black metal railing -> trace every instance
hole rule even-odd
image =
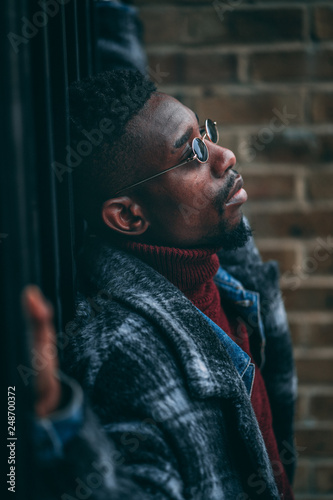
[[[0,256],[1,279],[0,284],[1,313],[0,317],[2,352],[1,366],[4,372],[5,386],[16,386],[17,454],[16,499],[32,499],[29,486],[31,461],[29,449],[29,417],[33,403],[32,391],[33,375],[31,362],[33,354],[21,311],[20,293],[27,283],[37,283],[54,305],[56,327],[60,332],[73,315],[75,268],[74,260],[77,237],[81,230],[81,222],[75,218],[73,208],[71,172],[67,171],[60,181],[55,174],[55,164],[64,163],[69,143],[68,110],[68,86],[72,81],[94,73],[94,45],[93,0],[3,0],[1,4],[1,107]],[[6,459],[2,470],[7,472],[8,466]]]

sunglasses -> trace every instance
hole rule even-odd
[[[192,143],[192,147],[193,157],[192,155],[184,161],[178,164],[168,168],[160,172],[135,183],[127,186],[116,192],[114,197],[125,190],[135,187],[155,178],[192,161],[195,160],[199,161],[200,163],[204,163],[208,161],[209,155],[208,149],[204,141],[207,138],[216,145],[219,139],[219,135],[216,122],[214,122],[210,119],[206,119],[204,127],[200,127],[200,131],[201,137],[197,137],[193,139]]]

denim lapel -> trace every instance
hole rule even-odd
[[[219,289],[222,301],[230,301],[240,318],[245,321],[250,342],[251,352],[255,359],[259,367],[263,366],[265,360],[264,355],[266,340],[260,310],[260,298],[259,293],[247,290],[243,286],[239,281],[234,278],[221,267],[213,279]]]
[[[198,309],[202,315],[210,325],[226,349],[229,355],[232,360],[235,367],[244,383],[249,396],[251,396],[255,372],[255,368],[253,363],[251,363],[251,358],[215,323],[201,311]]]

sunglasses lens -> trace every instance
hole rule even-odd
[[[206,128],[207,134],[209,138],[213,143],[217,143],[219,138],[218,133],[217,127],[213,121],[209,119],[207,119],[206,122]]]
[[[208,150],[204,142],[199,138],[195,138],[193,141],[192,146],[193,150],[197,156],[197,159],[201,162],[206,162],[208,159]]]

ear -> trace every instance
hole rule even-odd
[[[102,209],[102,217],[106,225],[117,232],[127,235],[141,235],[147,230],[150,224],[145,215],[140,205],[127,196],[120,197],[111,199],[104,202]]]

